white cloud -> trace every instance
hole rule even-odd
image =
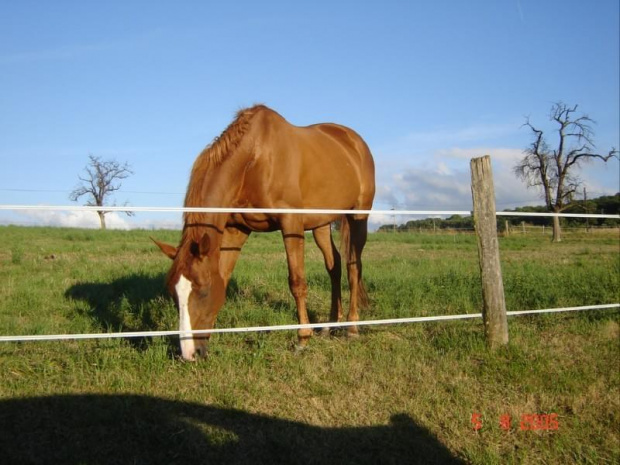
[[[468,163],[472,158],[491,155],[495,181],[497,208],[502,209],[529,204],[538,203],[538,193],[527,190],[526,186],[514,175],[512,169],[517,160],[523,156],[522,148],[511,148],[512,144],[521,145],[515,138],[520,132],[520,123],[516,121],[502,122],[482,122],[462,127],[442,128],[424,132],[413,132],[395,140],[377,151],[377,190],[376,201],[378,205],[419,210],[471,210],[470,168]]]
[[[377,188],[376,203],[380,205],[389,205],[398,209],[429,210],[471,210],[471,181],[469,159],[488,154],[491,156],[493,169],[497,209],[501,210],[523,205],[540,203],[537,191],[530,190],[513,174],[512,169],[517,160],[523,156],[521,149],[484,147],[475,147],[469,148],[454,147],[434,151],[432,155],[416,166],[406,167],[397,172],[382,176],[382,181]]]
[[[406,209],[424,209],[431,210],[446,209],[469,208],[471,201],[470,197],[469,177],[463,168],[453,168],[448,171],[439,162],[435,167],[409,168],[394,179],[395,184],[401,195]]]
[[[373,231],[377,230],[381,226],[387,224],[395,224],[393,223],[399,224],[403,222],[398,218],[393,215],[385,214],[371,214],[369,218],[369,230]]]
[[[588,196],[590,198],[606,195],[614,195],[620,191],[620,163],[618,159],[612,159],[605,163],[598,160],[594,160],[589,163],[583,163],[580,175],[585,187],[587,188]]]
[[[53,226],[83,228],[100,228],[99,216],[94,212],[82,211],[58,211],[36,210],[20,212],[20,216],[27,218],[26,222],[42,226]],[[115,212],[111,212],[106,215],[106,226],[110,229],[131,229],[132,225],[127,219]]]
[[[399,204],[399,201],[393,185],[389,184],[382,183],[376,185],[375,198],[375,203],[379,203],[387,207],[387,208],[391,208]]]

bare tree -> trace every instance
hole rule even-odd
[[[533,142],[524,150],[525,155],[513,168],[515,174],[521,179],[527,182],[528,187],[535,187],[540,189],[547,208],[551,212],[560,213],[572,203],[574,195],[581,183],[577,173],[581,163],[596,159],[600,159],[606,162],[613,157],[618,157],[618,152],[614,147],[606,154],[596,153],[594,144],[592,126],[595,122],[586,115],[576,114],[578,106],[568,106],[560,101],[552,105],[549,119],[556,124],[557,136],[556,145],[552,147],[544,131],[533,126],[527,118],[525,125],[533,132]],[[559,217],[555,216],[553,220],[553,241],[558,243],[561,239],[561,231]]]
[[[121,164],[114,160],[104,160],[91,154],[89,157],[89,163],[84,169],[85,175],[79,177],[81,184],[72,191],[69,197],[71,201],[76,201],[83,196],[88,196],[86,206],[93,206],[104,207],[110,196],[113,192],[120,190],[122,180],[130,176],[133,172],[127,163]],[[101,229],[106,229],[105,216],[107,212],[99,209],[98,213],[100,221]],[[133,212],[125,212],[128,216],[132,216]]]

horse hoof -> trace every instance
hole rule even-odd
[[[321,328],[318,334],[321,337],[329,337],[331,334],[331,328],[327,327],[323,327],[325,328]]]
[[[348,331],[347,334],[347,338],[353,340],[359,339],[360,336],[358,332],[352,332]]]

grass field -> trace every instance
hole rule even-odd
[[[495,352],[487,351],[480,319],[365,328],[357,341],[340,336],[314,337],[305,353],[294,352],[295,331],[212,336],[209,358],[197,364],[178,360],[176,339],[0,343],[0,460],[4,463],[315,463],[620,463],[620,311],[599,310],[580,313],[510,317],[510,345]],[[162,285],[169,262],[150,241],[149,234],[175,244],[179,232],[105,231],[44,228],[0,227],[0,335],[177,329],[177,314]],[[361,315],[366,319],[481,312],[481,296],[475,237],[467,235],[370,234],[363,268],[372,306]],[[551,244],[546,236],[524,236],[499,239],[508,311],[619,302],[620,273],[618,232],[607,235],[567,235],[561,244]],[[278,234],[253,235],[244,249],[228,292],[228,301],[218,318],[218,327],[296,323],[294,302],[289,295],[283,242]],[[326,321],[329,311],[329,281],[318,250],[309,238],[306,249],[309,307],[313,321]]]

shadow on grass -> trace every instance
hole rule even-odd
[[[99,322],[104,329],[110,328],[136,331],[161,329],[158,326],[162,317],[154,308],[163,302],[166,295],[164,284],[165,274],[155,275],[131,274],[109,282],[81,282],[70,287],[65,293],[65,297],[85,302],[89,305],[90,315]]]
[[[176,313],[171,313],[172,300],[165,288],[165,273],[155,275],[135,274],[127,275],[109,282],[81,282],[70,287],[65,293],[65,297],[87,303],[89,316],[98,322],[103,330],[144,331],[149,330],[170,329],[161,325],[173,320],[176,325]],[[261,288],[242,289],[233,276],[227,289],[227,301],[231,301],[250,298],[256,300],[266,301],[276,312],[295,312],[293,301],[284,301],[265,294]]]
[[[131,274],[114,280],[110,282],[83,282],[72,285],[65,293],[65,297],[86,303],[88,308],[82,311],[99,324],[102,331],[121,331],[125,332],[174,329],[176,322],[176,313],[167,302],[169,298],[164,286],[165,274],[161,273],[156,275],[136,274]],[[135,348],[140,349],[147,347],[151,338],[129,338],[128,342]],[[177,353],[178,341],[176,337],[167,338],[171,354]]]
[[[283,299],[275,295],[263,286],[240,286],[234,274],[229,282],[226,292],[226,298],[227,302],[237,301],[247,299],[259,303],[267,304],[274,312],[296,314],[295,304],[292,296],[286,294],[291,298]]]
[[[177,329],[178,318],[170,297],[165,288],[165,273],[152,275],[133,273],[108,282],[81,282],[73,285],[65,293],[65,297],[86,303],[87,307],[83,312],[95,321],[102,331],[119,331],[130,332]],[[296,319],[296,309],[293,299],[285,300],[270,294],[261,288],[246,288],[239,285],[233,276],[227,289],[227,301],[232,302],[244,299],[250,299],[257,302],[264,302],[273,312],[288,313]],[[325,321],[329,314],[329,308],[324,309],[322,313],[316,312],[313,308],[309,308],[308,313],[311,324],[319,322],[322,316]],[[151,338],[129,338],[128,342],[137,349],[147,348]],[[171,336],[168,340],[171,355],[178,354],[178,339]],[[331,334],[336,335],[343,333],[335,328]]]
[[[231,464],[253,463],[286,464],[335,463],[340,464],[419,463],[464,463],[452,455],[433,435],[404,414],[393,416],[389,425],[366,427],[325,428],[236,410],[142,396],[124,395],[69,395],[6,400],[0,401],[0,447],[3,463],[124,464],[226,463]]]

